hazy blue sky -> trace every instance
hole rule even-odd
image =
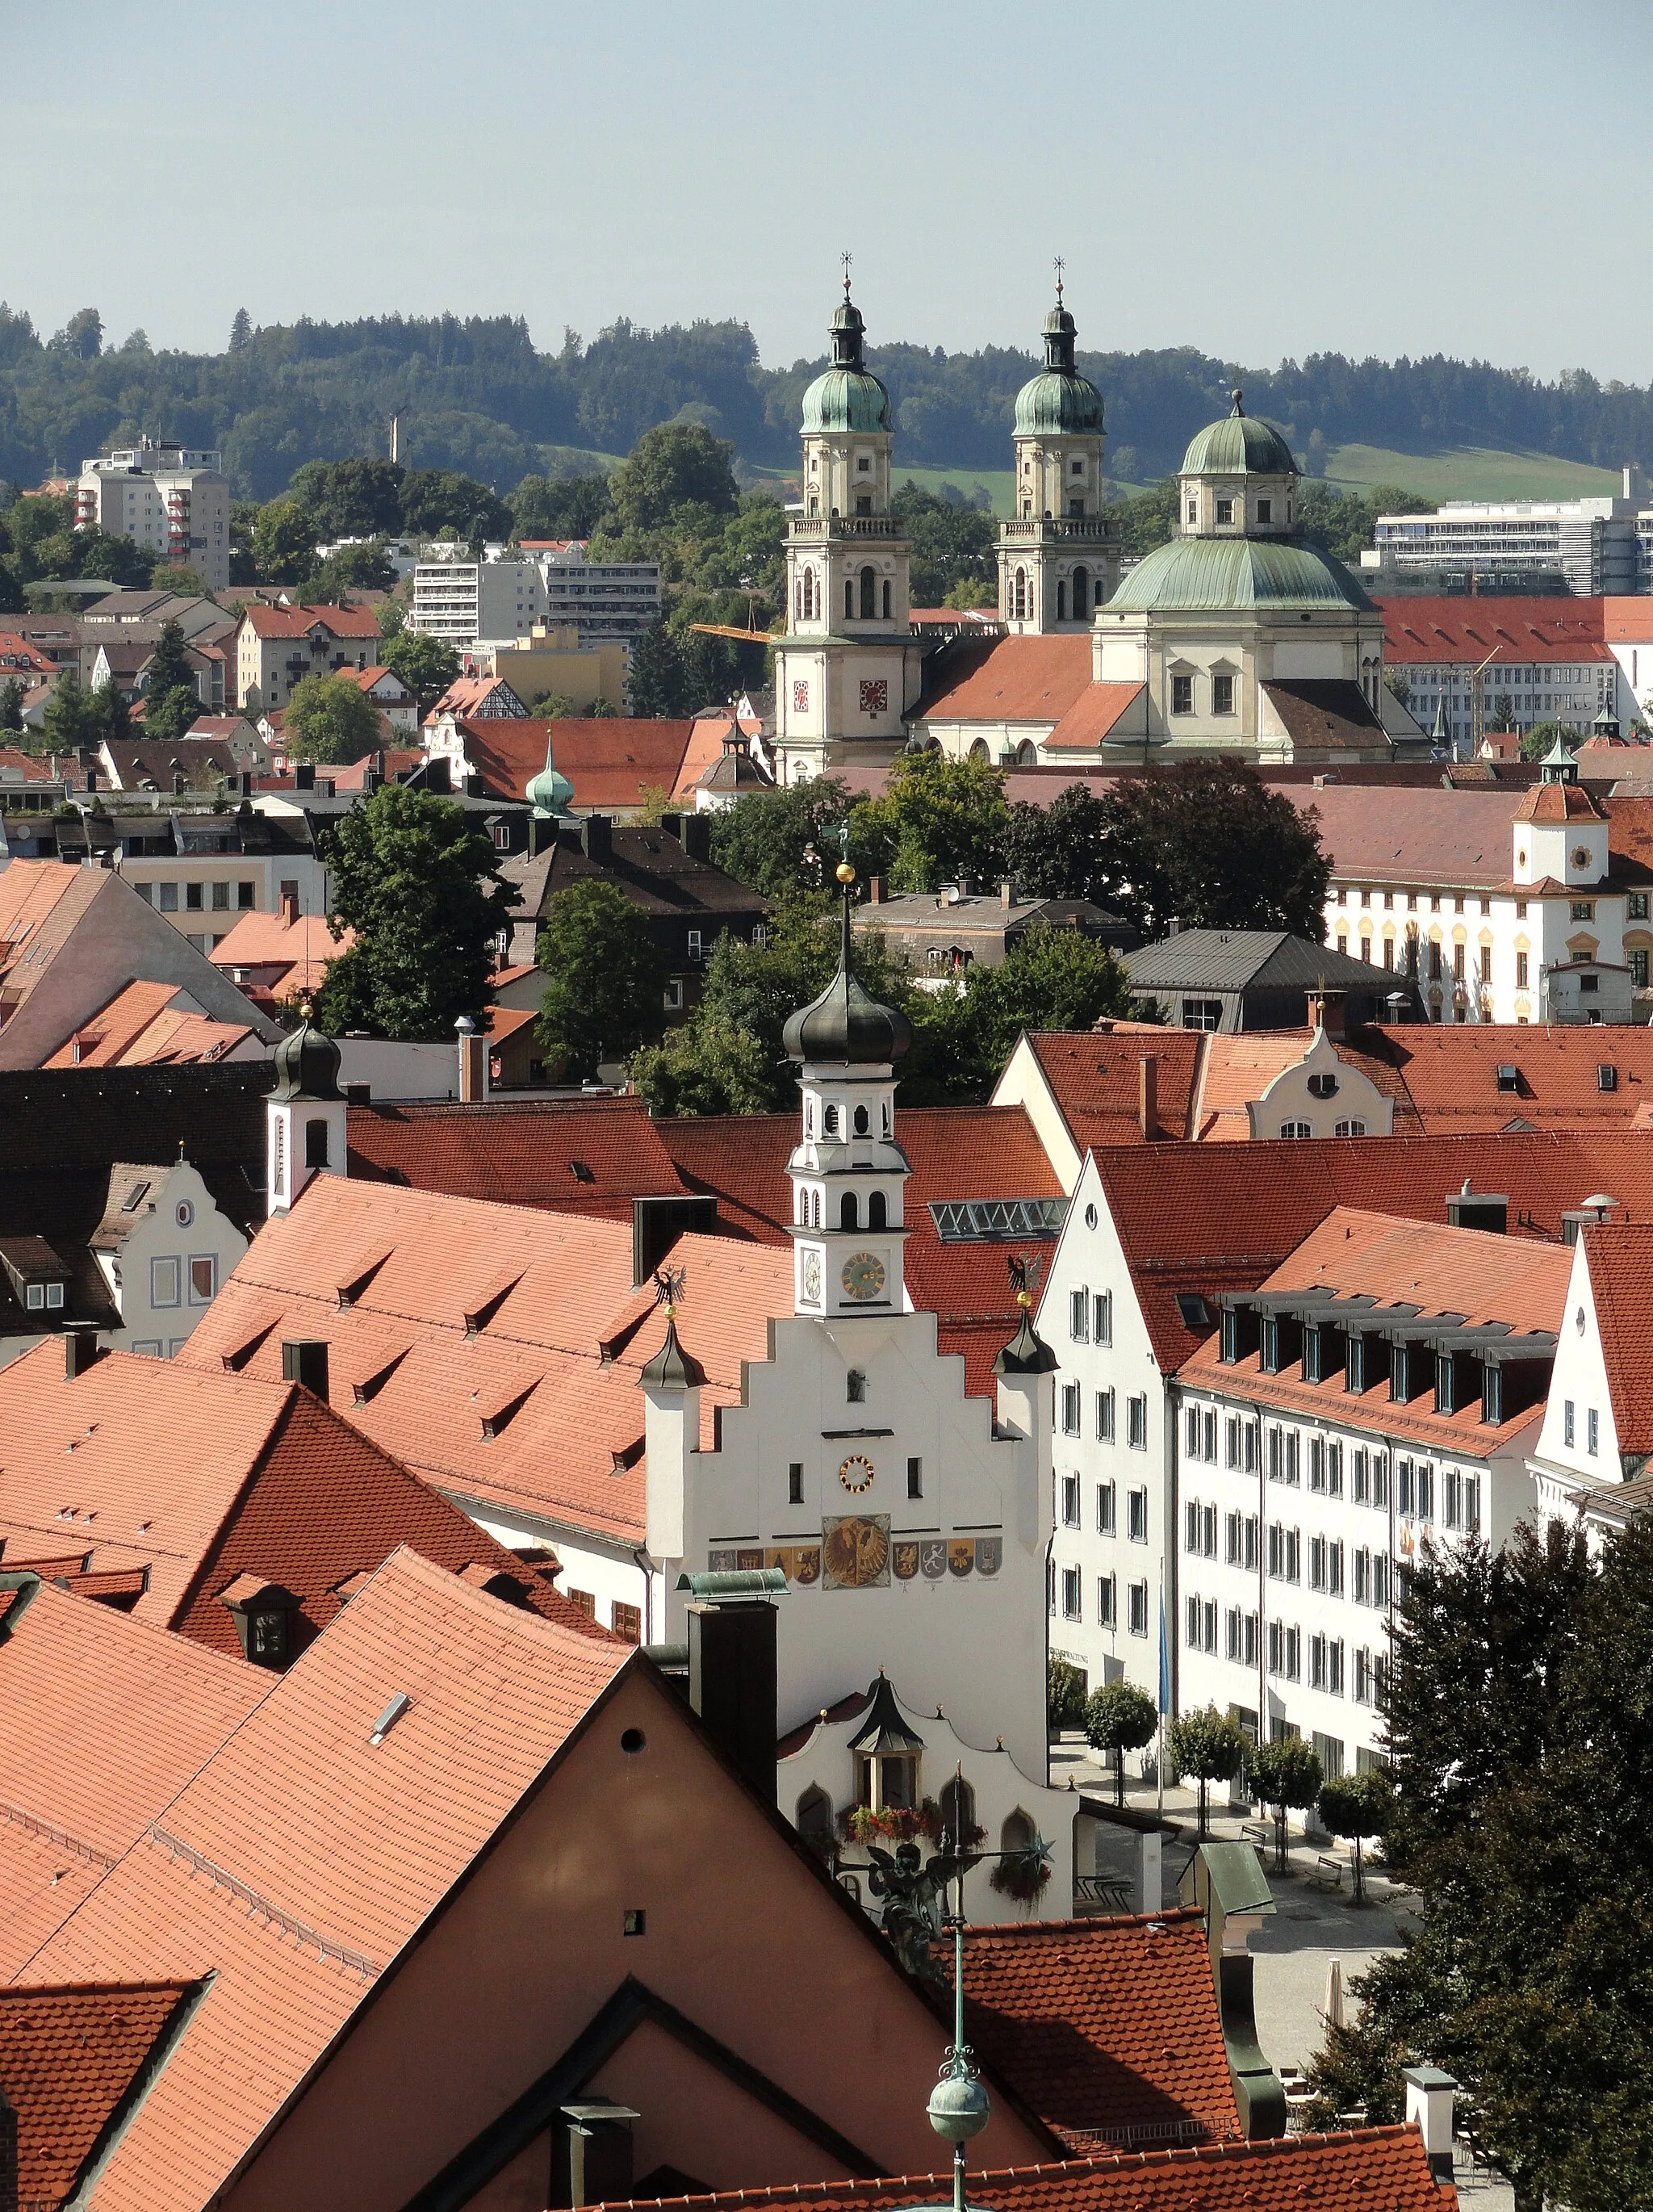
[[[564,0],[294,0],[270,9],[197,0],[86,0],[49,7],[3,0],[10,106],[0,293],[49,332],[80,306],[97,305],[114,340],[142,324],[155,346],[219,347],[240,305],[258,323],[398,310],[523,313],[542,347],[612,321],[744,318],[770,364],[819,350],[846,245],[871,334],[955,348],[1034,340],[1060,252],[1085,345],[1130,349],[1187,343],[1252,365],[1311,352],[1475,356],[1549,376],[1569,366],[1644,384],[1653,366],[1653,160],[1644,110],[1653,41],[1648,0],[1227,0],[823,4],[567,4]]]

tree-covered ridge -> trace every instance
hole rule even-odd
[[[254,328],[242,313],[222,355],[154,350],[142,330],[111,344],[94,308],[44,340],[27,313],[0,307],[0,477],[27,484],[145,432],[222,450],[238,494],[264,501],[281,493],[305,462],[383,452],[390,414],[402,412],[404,453],[420,469],[458,470],[506,493],[529,473],[569,474],[547,447],[625,453],[649,428],[674,418],[702,424],[756,465],[794,465],[802,392],[826,357],[766,369],[744,323],[701,321],[650,331],[623,319],[588,342],[570,330],[556,352],[537,350],[522,317],[385,317]],[[1194,430],[1227,408],[1230,387],[1243,384],[1249,410],[1279,422],[1311,467],[1317,452],[1349,441],[1426,449],[1464,442],[1541,451],[1607,467],[1653,457],[1653,388],[1605,384],[1578,370],[1547,385],[1521,370],[1444,359],[1354,362],[1329,353],[1259,371],[1184,348],[1079,356],[1107,402],[1111,472],[1122,482],[1146,482],[1175,467]],[[1015,391],[1039,366],[1032,350],[994,347],[963,354],[896,342],[869,349],[869,362],[890,388],[901,464],[983,469],[1006,466]]]

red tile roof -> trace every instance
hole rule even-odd
[[[1088,634],[1057,635],[1018,635],[983,640],[963,637],[943,650],[930,665],[927,691],[912,718],[949,722],[968,720],[1058,725],[1091,689],[1091,645]],[[1109,691],[1133,687],[1109,686]]]
[[[1585,1259],[1606,1370],[1618,1449],[1622,1455],[1653,1454],[1653,1224],[1587,1224],[1583,1232]]]
[[[1145,1058],[1156,1060],[1158,1125],[1168,1135],[1182,1136],[1190,1132],[1205,1041],[1200,1032],[1118,1020],[1093,1032],[1030,1032],[1029,1042],[1079,1149],[1140,1139],[1140,1063]]]
[[[343,1178],[317,1177],[290,1215],[266,1224],[173,1365],[210,1368],[247,1350],[246,1376],[277,1376],[283,1334],[330,1340],[332,1403],[352,1425],[446,1492],[490,1501],[635,1543],[643,1532],[643,1402],[637,1376],[664,1336],[651,1285],[634,1287],[630,1224],[493,1205]],[[792,1310],[791,1254],[698,1234],[681,1239],[672,1255],[689,1279],[682,1339],[707,1370],[702,1435],[709,1443],[716,1406],[740,1401],[743,1362],[767,1358],[769,1317]],[[483,1427],[488,1410],[520,1402],[513,1418],[490,1438]],[[372,1273],[343,1311],[338,1292]]]
[[[1443,663],[1478,666],[1491,655],[1519,665],[1552,661],[1596,662],[1613,658],[1604,638],[1603,607],[1613,603],[1595,599],[1513,597],[1439,598],[1403,596],[1377,601],[1385,620],[1385,661],[1392,666]]]
[[[79,1546],[99,1576],[149,1571],[133,1609],[139,1619],[170,1627],[228,1656],[240,1655],[240,1638],[222,1594],[244,1572],[281,1584],[301,1601],[295,1641],[299,1648],[338,1613],[337,1585],[404,1544],[451,1571],[474,1561],[519,1577],[523,1601],[544,1613],[573,1619],[575,1610],[457,1509],[305,1390],[279,1381],[112,1352],[70,1381],[57,1343],[49,1340],[0,1371],[0,1528],[13,1559]],[[280,1337],[270,1344],[279,1376]]]
[[[1443,1221],[1446,1195],[1470,1179],[1474,1189],[1508,1194],[1512,1233],[1539,1244],[1559,1243],[1561,1213],[1595,1191],[1611,1192],[1636,1219],[1653,1220],[1653,1163],[1642,1131],[1544,1131],[1529,1133],[1301,1141],[1263,1140],[1247,1146],[1173,1144],[1109,1147],[1097,1153],[1098,1172],[1162,1371],[1176,1372],[1210,1333],[1183,1322],[1176,1293],[1255,1289],[1340,1203],[1411,1219]]]
[[[966,2033],[979,2058],[1074,2151],[1128,2145],[1137,2130],[1159,2131],[1185,2126],[1220,2140],[1243,2134],[1226,2057],[1203,1911],[1184,1909],[1152,1916],[972,1927],[965,1938]],[[950,1943],[939,1948],[951,1979]]]
[[[252,910],[241,915],[209,956],[216,967],[270,972],[249,975],[248,983],[277,1001],[319,988],[329,963],[341,957],[355,943],[354,932],[346,927],[336,939],[324,915],[301,914],[290,921],[283,910],[269,913]]]
[[[623,811],[639,807],[649,792],[675,790],[693,725],[689,720],[622,717],[547,720],[500,717],[460,722],[467,758],[489,793],[502,798],[526,799],[527,782],[544,768],[548,731],[551,735],[556,767],[574,785],[573,807],[581,811]]]
[[[968,2201],[991,2212],[1456,2212],[1456,2191],[1433,2180],[1418,2129],[1395,2126],[1085,2160],[1044,2166],[969,2172]],[[947,2172],[876,2179],[801,2183],[667,2200],[675,2212],[898,2212],[899,2207],[943,2207],[951,2203],[952,2176]]]
[[[1541,1127],[1607,1129],[1630,1125],[1643,1103],[1653,1099],[1653,1031],[1641,1025],[1416,1024],[1360,1030],[1360,1054],[1339,1050],[1410,1104],[1414,1127],[1431,1134],[1504,1129],[1516,1119]],[[1498,1073],[1502,1066],[1517,1070],[1517,1090],[1500,1090]],[[1598,1071],[1604,1065],[1614,1069],[1614,1089],[1602,1091]]]
[[[0,2091],[16,2118],[15,2204],[24,2212],[67,2205],[87,2181],[97,2155],[118,2138],[127,2105],[141,2094],[140,2076],[148,2063],[163,2056],[195,1993],[194,1984],[167,1982],[0,1989]]]
[[[246,1676],[268,1685],[259,1702],[170,1802],[24,1971],[29,1984],[216,1972],[213,1985],[122,2139],[98,2187],[100,2212],[191,2212],[217,2193],[394,1960],[398,1960],[632,1655],[611,1638],[592,1638],[503,1603],[402,1550],[362,1585],[335,1626],[283,1676]],[[369,1740],[392,1691],[409,1702],[381,1742]],[[136,1629],[102,1615],[106,1632]],[[0,1696],[8,1661],[0,1647]]]
[[[1146,694],[1146,685],[1139,683],[1090,682],[1044,741],[1042,750],[1049,754],[1091,750],[1103,742],[1129,711]]]
[[[302,636],[318,624],[338,638],[371,638],[377,645],[381,635],[373,611],[366,607],[343,608],[330,605],[308,606],[301,605],[275,606],[257,603],[246,605],[243,619],[257,636],[266,638]]]
[[[518,709],[525,712],[528,703],[503,675],[461,676],[456,678],[436,700],[431,710],[432,717],[447,712],[463,720],[468,718],[498,719],[501,716],[487,716],[484,710],[490,697],[496,692],[502,694],[501,710],[504,718],[520,719]]]
[[[1602,813],[1588,792],[1577,783],[1547,783],[1533,787],[1517,811],[1516,820],[1554,823],[1577,819],[1601,820]]]
[[[642,1100],[633,1097],[608,1099],[542,1099],[491,1102],[479,1105],[378,1103],[349,1109],[348,1138],[352,1176],[502,1205],[542,1207],[630,1221],[633,1197],[682,1194],[686,1188]],[[495,1023],[514,1019],[507,1011],[496,1010]],[[537,1009],[523,1009],[524,1018],[537,1019]]]
[[[249,1025],[218,1022],[190,1006],[173,1004],[187,995],[176,983],[138,981],[128,985],[40,1064],[48,1069],[81,1066],[130,1066],[206,1061],[222,1058],[254,1033]]]

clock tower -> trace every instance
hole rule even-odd
[[[836,871],[843,890],[841,957],[838,969],[823,993],[789,1018],[783,1034],[787,1051],[800,1066],[802,1132],[787,1164],[793,1188],[794,1312],[816,1320],[905,1312],[903,1196],[909,1164],[894,1133],[895,1064],[909,1049],[912,1032],[903,1015],[873,1000],[850,973],[850,891],[854,872],[846,859]]]

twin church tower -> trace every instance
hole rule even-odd
[[[777,748],[784,781],[798,781],[838,766],[884,764],[907,734],[902,715],[918,701],[926,642],[911,630],[909,546],[902,518],[891,512],[892,428],[888,391],[864,364],[865,326],[845,281],[845,299],[831,321],[832,362],[803,398],[803,511],[789,517],[787,555],[787,630],[775,641]],[[1062,302],[1059,282],[1056,304],[1044,323],[1045,367],[1018,394],[1014,420],[1015,513],[1000,530],[999,617],[1012,635],[1088,630],[1094,609],[1111,598],[1119,579],[1120,545],[1103,517],[1103,414],[1101,393],[1075,368],[1076,323]]]

